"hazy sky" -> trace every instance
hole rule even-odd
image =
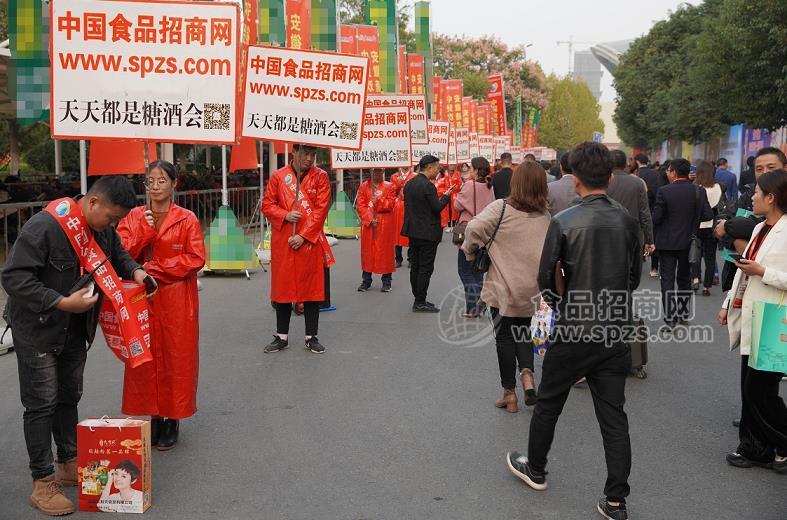
[[[655,21],[666,19],[668,12],[684,2],[676,0],[455,0],[432,0],[432,32],[453,35],[479,36],[492,33],[509,45],[534,44],[528,50],[528,57],[540,63],[545,73],[554,72],[562,76],[568,72],[569,57],[567,45],[557,45],[556,41],[565,41],[572,37],[575,42],[593,42],[574,45],[574,50],[590,49],[591,44],[635,38],[646,33]],[[602,81],[602,101],[612,100],[615,96],[611,83],[611,76],[605,71]],[[690,0],[690,4],[700,4],[701,0]]]

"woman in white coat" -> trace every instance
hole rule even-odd
[[[739,269],[719,315],[720,324],[728,326],[731,350],[740,349],[741,361],[742,415],[739,430],[740,444],[735,451],[727,455],[727,463],[737,467],[757,466],[771,468],[779,473],[787,474],[787,408],[779,393],[779,386],[784,374],[757,370],[748,366],[751,345],[753,306],[755,302],[786,303],[785,294],[787,287],[787,189],[787,171],[778,170],[760,175],[753,199],[753,213],[766,218],[756,228],[741,260],[736,263]]]

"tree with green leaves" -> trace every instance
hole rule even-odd
[[[584,141],[592,139],[594,132],[604,132],[604,124],[600,117],[600,107],[591,91],[583,81],[575,79],[569,76],[558,78],[553,75],[548,78],[547,83],[550,90],[547,107],[541,114],[539,125],[539,141],[541,145],[560,150],[568,149]]]

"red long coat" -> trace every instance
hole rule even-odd
[[[405,214],[404,195],[404,186],[417,175],[411,170],[405,173],[397,173],[391,177],[391,181],[394,185],[396,192],[396,204],[394,208],[396,235],[396,246],[409,247],[409,238],[401,235],[401,230],[403,226]]]
[[[433,181],[437,189],[438,195],[438,199],[442,197],[453,183],[452,179],[448,175],[442,174],[434,181]],[[441,227],[446,228],[453,217],[452,203],[450,203],[441,211]]]
[[[373,201],[371,179],[361,185],[358,192],[356,209],[362,224],[361,231],[361,265],[363,271],[378,274],[389,274],[395,271],[394,249],[396,240],[396,217],[393,211],[396,203],[396,187],[390,182],[383,182],[376,187]],[[377,223],[376,229],[371,224],[376,215]]]
[[[196,402],[199,367],[199,306],[197,282],[197,273],[205,265],[205,248],[199,221],[192,212],[173,204],[157,232],[144,219],[145,206],[133,209],[117,228],[124,247],[159,284],[159,291],[149,302],[153,361],[132,369],[126,368],[124,381],[122,411],[126,415],[146,415],[182,419],[192,416],[197,410]]]
[[[271,223],[271,301],[283,303],[323,301],[325,296],[324,285],[324,268],[334,264],[333,255],[322,230],[328,213],[331,195],[329,178],[325,171],[314,167],[303,175],[298,192],[298,209],[304,216],[296,225],[295,232],[306,240],[296,252],[287,242],[293,234],[293,224],[285,221],[286,215],[294,209],[297,185],[297,174],[289,165],[273,173],[266,188],[262,203],[262,211]]]

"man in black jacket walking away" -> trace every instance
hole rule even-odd
[[[420,161],[418,167],[419,174],[404,186],[405,215],[401,235],[409,237],[410,243],[411,261],[410,278],[411,286],[414,297],[413,312],[439,312],[439,308],[426,300],[430,279],[433,272],[437,249],[442,237],[441,212],[450,201],[452,187],[447,190],[443,197],[438,199],[437,190],[432,182],[439,174],[439,158],[427,154]]]
[[[33,481],[32,505],[46,514],[56,516],[74,513],[74,504],[63,494],[62,486],[77,486],[77,406],[82,393],[87,344],[92,343],[96,333],[100,294],[99,284],[114,284],[113,279],[103,275],[109,265],[101,265],[86,272],[95,272],[95,295],[90,296],[87,288],[75,289],[85,270],[81,257],[77,253],[60,222],[49,211],[42,211],[31,218],[22,229],[2,273],[2,284],[8,295],[8,316],[13,332],[18,364],[21,400],[24,407],[24,433]],[[68,217],[67,229],[76,230],[84,224],[84,241],[82,245],[93,254],[97,246],[121,278],[143,283],[147,277],[144,271],[126,252],[114,227],[137,203],[131,183],[122,176],[100,178],[78,203],[64,198],[54,210],[60,218]],[[55,469],[51,445],[54,438],[57,449],[57,475]]]
[[[547,489],[545,469],[557,422],[570,392],[576,382],[585,377],[590,388],[603,439],[608,474],[604,491],[606,497],[598,503],[597,509],[606,519],[627,520],[626,499],[630,491],[628,480],[631,464],[631,450],[627,417],[624,411],[626,377],[631,367],[631,351],[619,334],[631,328],[631,293],[639,284],[642,258],[637,221],[606,195],[612,169],[612,158],[607,148],[600,143],[584,142],[571,152],[570,159],[577,194],[582,201],[552,218],[542,252],[538,280],[542,294],[558,312],[558,322],[544,360],[538,399],[530,425],[528,455],[509,452],[506,457],[509,470],[535,490]],[[562,268],[566,294],[558,296],[559,286],[556,277],[559,262]],[[581,337],[592,337],[592,341],[582,341]]]

